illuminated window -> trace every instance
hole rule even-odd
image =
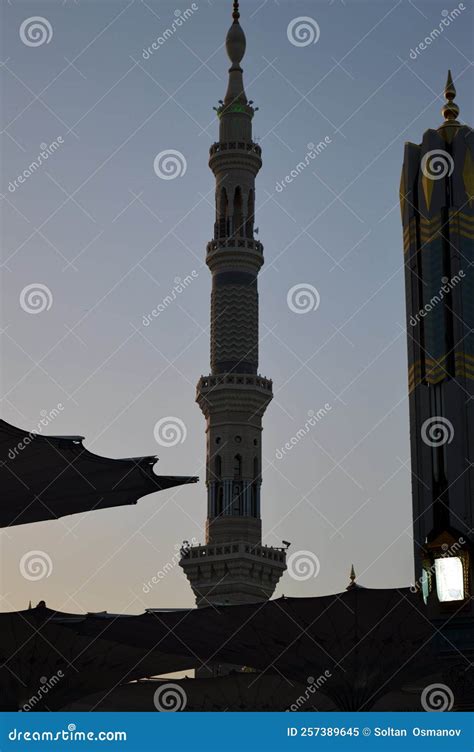
[[[440,602],[447,602],[464,600],[464,576],[462,560],[458,557],[443,557],[435,559],[435,567],[437,594]]]
[[[431,587],[430,588],[431,582],[430,584],[431,577],[430,573],[423,567],[421,578],[421,587],[423,599],[426,605],[428,600]]]

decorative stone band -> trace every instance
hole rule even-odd
[[[450,210],[449,215],[449,219],[443,222],[440,214],[429,220],[419,216],[419,242],[417,234],[417,217],[412,217],[409,222],[404,228],[403,235],[404,254],[414,253],[418,250],[423,251],[424,247],[428,245],[434,240],[445,237],[451,239],[453,234],[469,239],[474,239],[474,216],[457,210]]]
[[[223,374],[219,375],[202,376],[197,385],[196,400],[207,418],[211,413],[215,416],[221,412],[226,415],[230,413],[240,413],[245,412],[248,416],[248,423],[260,428],[262,417],[273,396],[272,389],[272,381],[261,376],[253,374]]]
[[[211,272],[217,271],[234,270],[250,271],[256,273],[260,270],[264,262],[263,251],[263,245],[257,241],[241,238],[234,238],[211,241],[207,247],[207,252],[206,263]]]
[[[263,164],[261,158],[255,151],[237,150],[219,151],[210,157],[209,162],[209,166],[218,180],[224,177],[223,173],[226,174],[234,170],[242,171],[247,169],[255,178]]]
[[[258,298],[256,274],[234,270],[213,273],[213,284],[211,298],[211,368],[213,373],[237,372],[251,374],[256,374],[258,369]]]
[[[422,384],[438,384],[451,376],[447,370],[446,365],[448,354],[437,360],[426,358],[424,366],[422,361],[417,361],[408,367],[409,394],[413,392],[415,388]],[[474,381],[474,355],[469,354],[457,350],[454,354],[454,374],[455,378],[465,378]]]

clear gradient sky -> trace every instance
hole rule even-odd
[[[27,430],[35,429],[43,411],[65,406],[48,429],[53,434],[83,434],[91,452],[113,457],[159,454],[158,473],[205,476],[204,420],[194,400],[196,381],[209,370],[209,272],[204,263],[205,247],[213,232],[213,177],[207,166],[208,148],[217,137],[217,121],[212,108],[225,93],[228,63],[223,46],[231,15],[231,0],[201,0],[186,22],[145,60],[143,51],[172,24],[177,4],[152,0],[2,1],[2,244],[3,248],[1,385],[3,418]],[[260,372],[274,380],[274,399],[264,418],[262,511],[265,542],[312,552],[320,561],[319,577],[297,582],[286,573],[275,594],[307,596],[342,591],[353,561],[361,584],[374,588],[408,585],[413,579],[403,264],[398,192],[404,141],[420,141],[424,130],[440,125],[441,94],[449,66],[453,71],[462,121],[473,124],[473,11],[471,2],[419,55],[414,50],[458,4],[423,0],[332,1],[241,0],[241,22],[248,40],[243,64],[247,93],[260,108],[254,119],[254,135],[263,148],[263,168],[257,180],[256,222],[265,250],[265,265],[260,274]],[[143,586],[175,557],[182,538],[204,540],[206,486],[201,483],[150,496],[131,507],[101,511],[11,529],[1,534],[1,609],[18,609],[44,598],[49,606],[68,611],[140,612],[147,607],[192,606],[192,592],[178,565],[146,594]],[[25,551],[45,551],[54,565],[50,576],[34,583],[23,578],[17,565]],[[185,441],[169,448],[157,445],[153,434],[157,420],[177,416],[187,426]],[[320,296],[319,309],[300,315],[287,305],[287,290],[299,283],[315,286]],[[165,181],[154,172],[155,155],[170,148],[183,154],[187,170],[179,177]],[[19,303],[23,288],[40,282],[53,295],[50,309],[32,316]],[[43,16],[53,29],[50,41],[33,47],[22,42],[19,29],[30,16]],[[304,15],[314,20],[320,32],[316,42],[299,47],[288,40],[289,22]],[[329,404],[327,415],[282,458],[278,452],[305,423],[309,412]],[[12,191],[9,185],[49,143],[63,141],[48,161]],[[283,191],[275,188],[307,155],[308,145],[326,139],[327,146]],[[146,327],[143,321],[186,275],[194,281]]]

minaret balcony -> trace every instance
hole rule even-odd
[[[179,563],[189,580],[193,589],[198,607],[261,602],[271,598],[278,582],[286,569],[286,553],[283,549],[262,545],[256,545],[243,541],[234,541],[227,543],[187,547]]]
[[[231,542],[219,544],[209,545],[196,545],[186,547],[182,556],[182,560],[190,559],[194,559],[227,558],[233,555],[249,557],[254,557],[261,560],[265,560],[279,564],[286,568],[286,555],[283,549],[265,545],[264,544],[254,545],[248,542]]]
[[[255,273],[258,273],[264,262],[263,249],[263,244],[259,241],[252,239],[241,237],[228,237],[211,240],[207,245],[206,263],[211,271],[210,272],[228,269],[238,269]]]
[[[255,177],[259,171],[262,165],[261,152],[261,147],[253,142],[239,141],[232,141],[228,142],[218,142],[212,145],[210,149],[209,166],[217,178],[228,171],[235,170],[248,170]]]
[[[224,152],[222,151],[236,150],[255,153],[259,157],[261,157],[262,150],[260,146],[254,142],[236,141],[229,142],[216,142],[211,146],[209,151],[210,157],[217,153]]]
[[[209,390],[213,390],[217,388],[238,387],[248,388],[250,386],[268,393],[272,394],[272,381],[262,376],[255,374],[238,374],[230,373],[228,374],[201,376],[197,387],[201,394]]]
[[[273,396],[271,380],[256,374],[225,373],[205,376],[201,376],[196,388],[196,399],[206,417],[210,415],[236,413],[253,416],[247,420],[261,428],[261,419]]]
[[[250,250],[260,254],[263,254],[264,247],[262,243],[256,240],[242,237],[229,237],[231,238],[214,239],[207,243],[207,254],[222,249],[241,249]]]

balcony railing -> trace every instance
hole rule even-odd
[[[263,545],[254,545],[242,542],[240,543],[225,543],[217,545],[211,545],[191,546],[183,551],[182,557],[186,559],[199,559],[232,554],[248,554],[271,561],[285,563],[285,554],[281,549]]]
[[[259,375],[245,374],[225,374],[219,375],[201,376],[198,386],[198,390],[217,387],[220,386],[233,385],[254,386],[270,392],[272,391],[272,381]]]
[[[210,148],[210,156],[224,151],[235,150],[240,150],[256,154],[259,157],[261,157],[262,150],[260,146],[253,142],[240,142],[233,141],[229,142],[215,142]]]

